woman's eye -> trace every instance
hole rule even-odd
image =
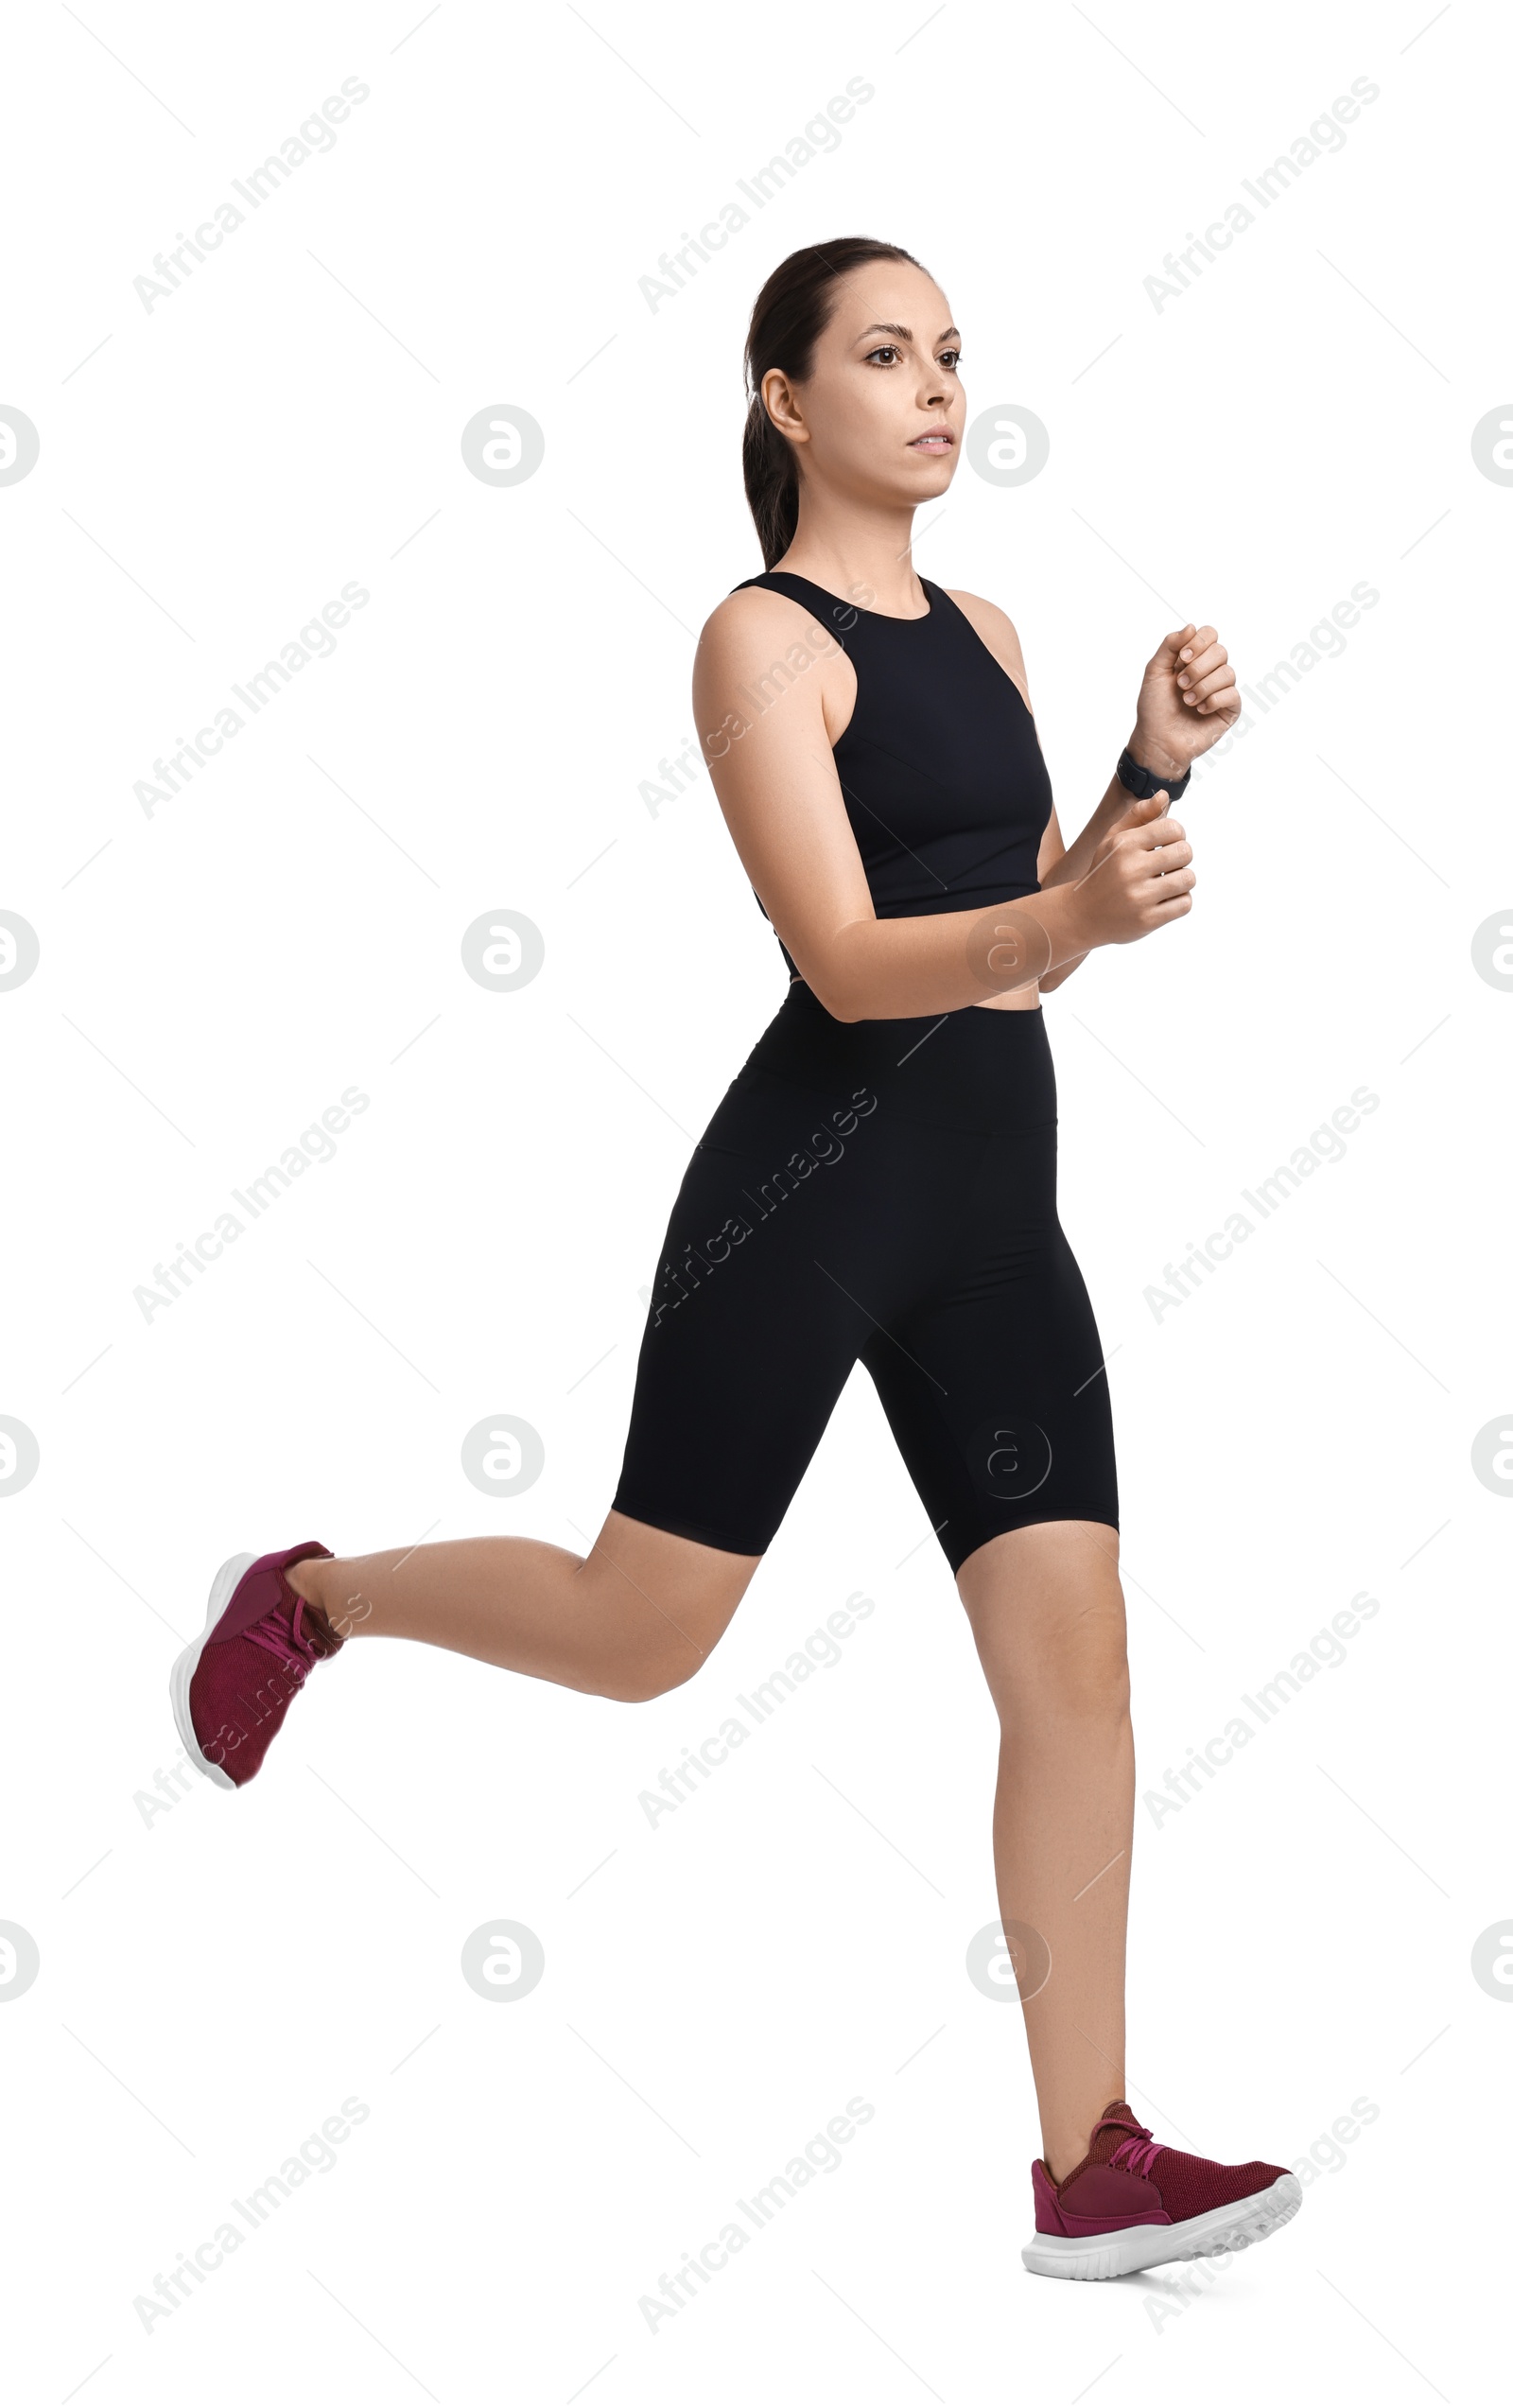
[[[867,362],[888,358],[890,363],[898,357],[898,349],[896,345],[881,346],[866,356]]]
[[[940,356],[940,364],[953,373],[959,367],[961,357],[960,350],[948,350]]]

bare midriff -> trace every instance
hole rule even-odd
[[[975,1003],[968,1007],[994,1010],[1032,1010],[1041,1008],[1037,983],[1025,988],[986,1001]]]
[[[1013,993],[980,1003],[976,1003],[967,1007],[996,1010],[1033,1010],[1041,1008],[1037,983],[1025,989],[1017,990]],[[790,979],[790,986],[807,983],[795,972]]]

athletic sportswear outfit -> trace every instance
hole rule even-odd
[[[903,1459],[953,1572],[989,1538],[1032,1523],[1082,1518],[1119,1527],[1115,1452],[1104,1352],[1085,1283],[1056,1214],[1056,1084],[1041,1011],[965,1006],[938,1017],[839,1021],[826,1012],[783,949],[793,983],[703,1133],[674,1202],[641,1345],[629,1433],[613,1507],[635,1519],[740,1555],[766,1552],[858,1359],[871,1375]],[[745,580],[802,604],[813,631],[768,678],[752,708],[766,707],[818,652],[841,643],[857,673],[856,707],[832,755],[878,919],[983,908],[1037,892],[1036,856],[1052,800],[1033,715],[1015,684],[943,589],[923,580],[929,614],[906,620],[858,609],[788,571]]]
[[[645,1332],[616,1508],[641,1521],[741,1555],[766,1551],[858,1357],[872,1375],[897,1443],[953,1571],[988,1538],[1025,1524],[1076,1517],[1118,1527],[1114,1449],[1103,1352],[1084,1284],[1056,1216],[1054,1077],[1040,1011],[966,1007],[936,1018],[837,1022],[795,972],[788,996],[714,1113],[678,1191]],[[878,917],[987,907],[1036,891],[1035,860],[1052,799],[1032,715],[1014,685],[944,591],[926,582],[929,614],[908,622],[859,610],[786,571],[748,581],[796,600],[854,661],[857,707],[833,755]],[[1032,2169],[1035,2230],[1021,2258],[1038,2275],[1091,2280],[1248,2246],[1287,2224],[1302,2198],[1296,2176],[1262,2160],[1228,2167],[1167,2149],[1117,2100],[1095,2124],[1085,2157],[1057,2184],[1039,2159]],[[309,1672],[348,1636],[289,1584],[288,1570],[330,1550],[307,1541],[258,1558],[234,1555],[215,1576],[204,1629],[174,1663],[169,1688],[185,1754],[218,1786],[239,1788],[254,1776]],[[795,641],[768,698],[813,658]]]

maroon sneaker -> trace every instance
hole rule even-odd
[[[219,1787],[242,1787],[256,1774],[291,1702],[318,1660],[335,1653],[344,1644],[321,1609],[301,1598],[284,1577],[287,1567],[311,1557],[330,1557],[332,1550],[310,1541],[257,1559],[244,1552],[226,1561],[213,1582],[204,1632],[176,1659],[170,1677],[170,1696],[179,1733],[188,1757]]]
[[[1057,2185],[1038,2158],[1032,2167],[1036,2230],[1021,2256],[1026,2268],[1037,2274],[1086,2280],[1117,2277],[1165,2262],[1238,2251],[1269,2236],[1292,2218],[1301,2202],[1301,2183],[1282,2167],[1259,2160],[1229,2168],[1156,2144],[1124,2101],[1115,2101],[1099,2120],[1083,2160]]]

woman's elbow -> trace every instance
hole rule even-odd
[[[854,980],[848,978],[831,948],[818,951],[807,946],[796,951],[791,940],[785,939],[785,947],[798,976],[832,1020],[850,1022],[863,1017],[857,1003]]]
[[[793,958],[807,985],[831,1019],[849,1023],[878,1016],[874,1001],[867,995],[863,964],[850,957],[848,946],[839,941],[823,944],[817,951],[807,951],[807,959]]]
[[[868,1017],[852,991],[838,985],[832,977],[817,979],[805,975],[805,982],[829,1017],[841,1022],[851,1023]]]

